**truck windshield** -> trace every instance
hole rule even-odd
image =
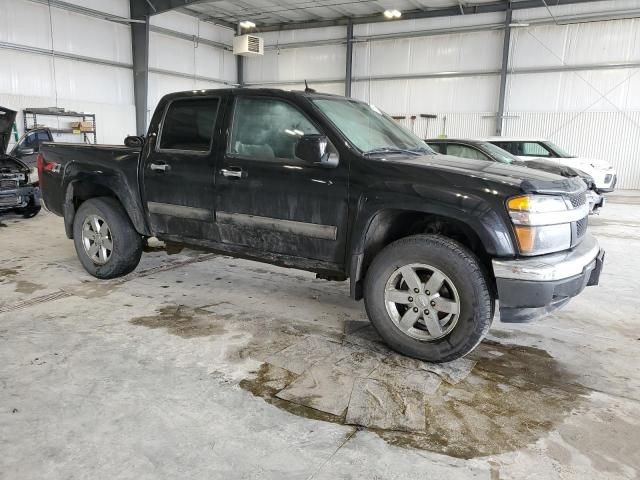
[[[345,99],[337,99],[317,98],[312,101],[321,111],[342,133],[353,145],[364,153],[372,155],[377,154],[422,155],[435,153],[425,142],[403,127],[374,106],[363,102]]]

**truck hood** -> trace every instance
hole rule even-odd
[[[566,177],[574,177],[578,176],[588,183],[593,182],[593,178],[591,176],[577,168],[572,167],[565,164],[561,164],[556,162],[540,158],[534,160],[522,161],[515,165],[522,166],[536,169]]]
[[[14,124],[16,113],[15,111],[2,107],[0,107],[0,154],[6,153],[9,142],[13,124]]]
[[[8,174],[29,173],[31,169],[25,164],[21,161],[13,157],[0,153],[0,174]]]
[[[504,164],[491,161],[477,160],[439,154],[437,155],[428,155],[417,157],[391,157],[384,160],[385,162],[415,166],[423,168],[450,172],[473,177],[487,181],[511,185],[519,188],[526,193],[538,193],[561,194],[574,193],[584,190],[587,185],[578,177],[565,177],[544,171],[522,166]]]

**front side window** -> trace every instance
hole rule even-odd
[[[488,142],[480,144],[485,151],[489,152],[496,161],[507,164],[511,164],[521,162],[518,158],[511,154],[507,151],[500,147]]]
[[[195,99],[174,100],[170,105],[165,116],[161,132],[160,149],[167,150],[180,150],[200,152],[208,152],[210,149],[213,132],[219,104],[219,98],[199,98]]]
[[[563,158],[575,158],[575,156],[569,153],[554,143],[549,141],[543,143],[543,145],[547,146],[551,149],[556,153],[558,157]]]
[[[413,154],[434,154],[433,150],[422,140],[396,122],[390,117],[382,112],[374,106],[356,100],[342,99],[317,98],[312,101],[321,111],[342,133],[354,146],[364,153],[380,153],[385,154],[390,153]]]
[[[304,135],[320,133],[305,115],[296,107],[285,101],[272,98],[243,96],[236,99],[228,153],[246,158],[265,160],[295,160],[295,150],[298,139]]]
[[[436,152],[442,154],[446,152],[445,145],[446,144],[438,143],[428,143],[428,146]]]
[[[552,156],[551,152],[545,147],[541,144],[537,142],[523,142],[520,146],[521,153],[519,155],[525,156],[544,157],[548,157]]]
[[[472,159],[481,160],[488,160],[488,157],[481,152],[474,148],[468,146],[456,144],[448,144],[447,150],[447,154],[449,155]]]

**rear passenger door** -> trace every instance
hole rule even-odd
[[[308,163],[295,156],[296,143],[305,134],[326,134],[315,122],[296,105],[284,98],[243,93],[236,96],[229,125],[226,156],[216,166],[216,222],[223,242],[244,246],[260,252],[269,252],[339,264],[344,262],[347,216],[348,166],[343,159],[334,169]]]
[[[206,97],[182,98],[172,100],[166,105],[155,144],[149,146],[150,150],[144,161],[143,171],[144,179],[144,194],[152,231],[156,233],[190,238],[218,240],[214,225],[214,170],[216,146],[214,140],[214,133],[221,101],[220,97],[208,96]]]

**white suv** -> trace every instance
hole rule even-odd
[[[507,151],[525,161],[540,158],[551,160],[580,170],[590,175],[594,180],[595,185],[598,192],[613,192],[616,182],[616,170],[606,161],[573,156],[562,149],[550,141],[542,139],[533,139],[498,137],[489,137],[487,141]]]

